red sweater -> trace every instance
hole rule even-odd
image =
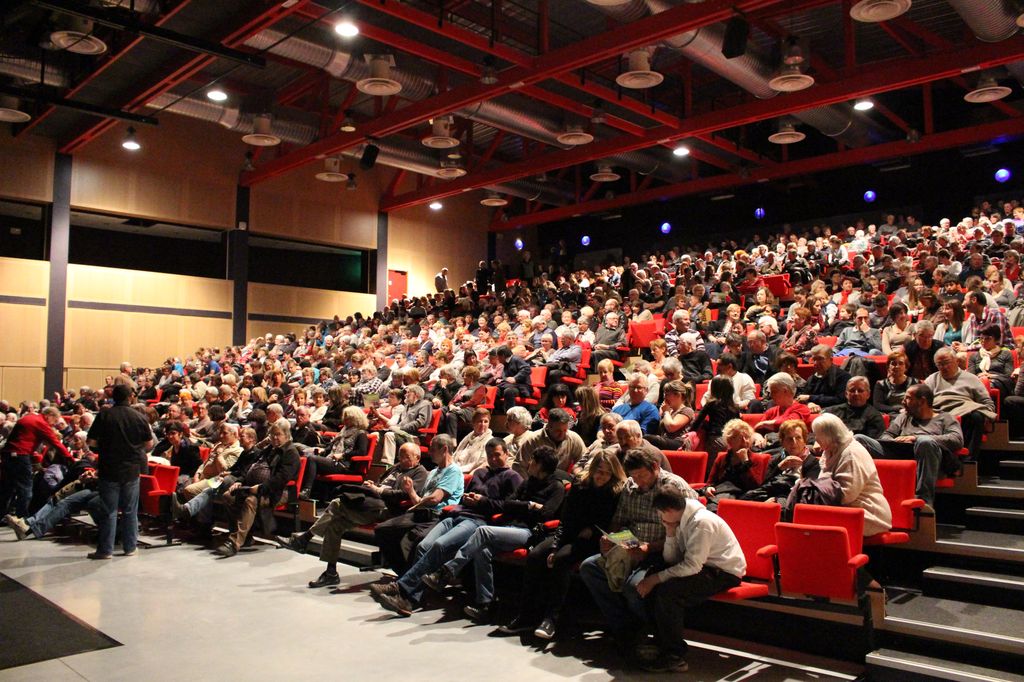
[[[18,455],[31,455],[41,443],[46,443],[51,445],[59,451],[66,458],[70,459],[71,457],[67,449],[61,442],[57,434],[41,414],[28,413],[19,419],[12,430],[5,449],[9,452]]]
[[[784,411],[778,406],[774,406],[768,409],[764,414],[764,420],[760,423],[768,422],[772,423],[772,431],[777,431],[783,422],[793,419],[801,419],[810,429],[812,416],[806,404],[794,402]]]

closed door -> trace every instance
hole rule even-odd
[[[388,302],[396,299],[400,299],[408,293],[407,289],[408,283],[408,276],[406,271],[388,270]]]

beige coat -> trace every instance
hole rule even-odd
[[[842,451],[834,455],[826,454],[820,477],[831,476],[840,486],[843,492],[842,504],[846,506],[859,507],[865,510],[864,536],[868,536],[890,530],[892,523],[891,509],[884,495],[881,483],[873,460],[865,448],[855,440],[851,440]]]

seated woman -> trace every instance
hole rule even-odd
[[[864,535],[868,536],[889,530],[892,522],[891,510],[883,492],[874,461],[864,447],[855,439],[853,434],[837,416],[830,414],[821,414],[815,420],[812,427],[815,438],[823,453],[823,465],[819,478],[830,477],[837,483],[842,492],[840,502],[842,506],[859,507],[865,510]]]
[[[477,407],[473,412],[472,421],[472,431],[459,442],[453,454],[453,463],[459,466],[463,474],[472,474],[476,469],[486,466],[487,462],[486,451],[486,444],[494,436],[489,426],[491,416],[490,411],[484,408]]]
[[[592,386],[581,385],[575,389],[575,394],[579,407],[576,424],[570,427],[579,434],[584,443],[589,443],[595,439],[600,428],[600,419],[607,411],[600,406],[597,389]]]
[[[369,422],[362,409],[354,406],[349,406],[344,409],[342,416],[342,431],[323,449],[314,449],[306,458],[302,489],[299,493],[299,498],[305,500],[311,499],[311,493],[317,475],[348,474],[352,469],[351,457],[368,455],[369,443],[367,433]]]
[[[626,483],[626,475],[617,457],[608,452],[598,452],[569,492],[561,514],[561,522],[553,535],[546,538],[531,549],[528,555],[519,608],[511,622],[498,629],[504,634],[518,634],[531,631],[540,639],[552,640],[569,591],[574,566],[586,558],[598,553],[602,529],[609,528],[620,494]]]
[[[575,406],[570,404],[571,393],[569,387],[563,383],[556,383],[549,388],[541,402],[541,406],[533,422],[533,430],[537,430],[546,426],[549,418],[550,410],[560,408],[568,412],[571,418],[570,429],[575,424],[577,411]]]
[[[667,345],[663,338],[655,338],[650,343],[650,350],[652,355],[652,359],[649,364],[651,374],[655,376],[659,382],[665,379],[665,374],[662,368],[662,364],[667,355]]]
[[[693,422],[695,414],[693,409],[694,393],[693,385],[676,380],[666,384],[664,388],[664,399],[660,408],[660,419],[656,435],[648,434],[644,438],[661,450],[692,450],[694,445],[689,428]]]
[[[462,369],[462,386],[453,396],[447,408],[444,419],[445,431],[454,438],[458,437],[459,426],[468,426],[473,417],[475,409],[486,401],[487,387],[480,381],[481,373],[479,368],[474,365],[468,365]]]
[[[721,375],[713,378],[709,386],[707,401],[695,417],[691,429],[695,432],[702,428],[704,429],[704,439],[708,452],[716,453],[726,449],[727,445],[723,437],[723,432],[726,424],[731,420],[739,418],[740,412],[735,402],[733,385],[730,378]],[[709,460],[709,466],[713,463]]]
[[[804,420],[792,419],[782,423],[779,429],[779,433],[783,448],[782,452],[772,457],[761,485],[745,493],[740,499],[754,501],[775,501],[781,504],[785,503],[794,485],[801,479],[816,479],[820,472],[819,458],[808,448],[807,441],[810,431]]]
[[[742,308],[737,304],[731,304],[726,307],[724,317],[708,324],[708,343],[717,346],[714,356],[720,353],[726,344],[729,334],[740,334],[745,335],[746,329],[742,319]],[[712,355],[712,349],[708,346],[707,351]]]
[[[732,419],[725,425],[723,436],[727,446],[726,452],[718,454],[712,466],[703,494],[708,497],[708,510],[716,511],[719,499],[739,499],[743,494],[761,485],[752,472],[753,462],[751,456],[755,435],[753,428],[741,419]]]
[[[872,405],[884,414],[897,415],[903,408],[903,399],[908,388],[917,383],[917,379],[908,375],[909,361],[905,353],[901,349],[889,354],[887,362],[887,377],[876,383],[873,390]]]
[[[763,420],[758,423],[755,428],[758,433],[769,433],[778,431],[782,423],[791,419],[799,419],[809,426],[812,420],[812,415],[807,405],[796,401],[796,386],[791,376],[785,372],[778,372],[770,377],[765,384],[765,388],[771,395],[773,406],[765,411]]]
[[[766,315],[773,316],[778,312],[777,300],[768,288],[762,286],[756,290],[752,302],[748,307],[743,316],[744,321],[749,322],[756,322],[761,317]]]
[[[888,355],[896,350],[901,349],[907,343],[914,339],[915,329],[909,316],[907,306],[902,303],[896,302],[889,307],[888,319],[881,332],[883,354]]]
[[[999,325],[990,325],[981,329],[980,334],[981,344],[977,352],[969,354],[968,363],[968,371],[978,376],[983,382],[987,381],[991,387],[998,389],[1002,398],[1012,394],[1015,382],[1011,378],[1014,368],[1013,353],[1002,345],[1002,333]]]
[[[600,360],[597,366],[599,380],[594,385],[598,391],[599,402],[604,409],[610,410],[614,407],[616,403],[627,391],[625,383],[614,379],[615,366],[610,359]]]
[[[817,342],[817,329],[811,320],[812,314],[808,308],[800,306],[790,315],[790,321],[786,333],[781,336],[780,351],[800,356],[808,352]]]
[[[793,380],[799,392],[806,384],[806,379],[798,373],[799,360],[795,355],[785,352],[780,352],[776,357],[774,364],[776,371],[788,373]]]

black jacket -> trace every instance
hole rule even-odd
[[[536,524],[556,518],[563,501],[565,493],[565,482],[553,475],[543,479],[531,477],[522,483],[512,495],[497,505],[502,516],[500,522],[505,525],[512,525],[529,528]],[[533,502],[541,504],[541,509],[533,510],[528,506]]]
[[[581,541],[597,547],[602,531],[609,528],[620,496],[609,486],[598,488],[592,485],[582,484],[572,487],[566,499],[560,525],[556,532],[555,549]],[[579,538],[580,533],[589,528],[591,532],[590,537],[584,541]]]
[[[505,365],[505,378],[511,377],[515,379],[517,387],[524,387],[528,388],[531,374],[531,366],[524,360],[514,355],[509,357]]]
[[[841,368],[833,365],[822,378],[813,373],[807,380],[803,393],[809,395],[809,401],[823,407],[839,404],[845,402],[845,393],[846,385],[850,378],[850,374]]]
[[[775,360],[778,353],[778,346],[768,346],[764,354],[767,360],[766,366],[758,368],[755,356],[750,349],[745,350],[740,360],[740,364],[738,370],[747,374],[758,384],[763,384],[767,378],[776,372],[775,366]]]

